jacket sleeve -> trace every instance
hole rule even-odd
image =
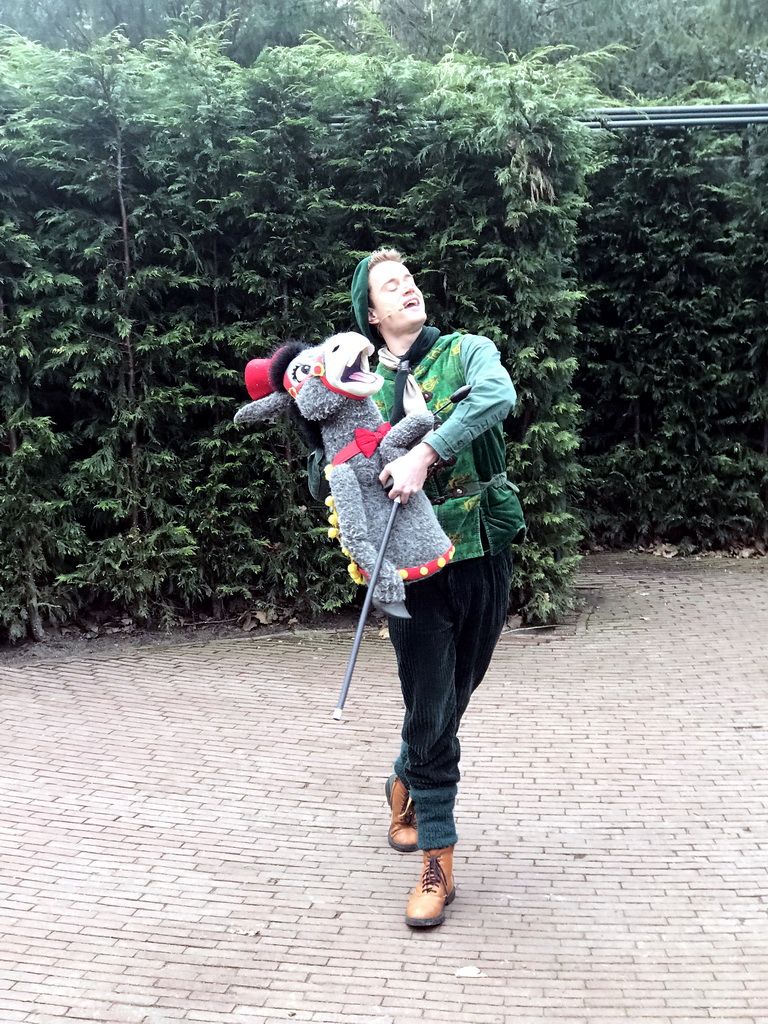
[[[460,352],[466,383],[472,386],[470,394],[454,408],[447,419],[427,440],[442,460],[458,455],[460,450],[491,427],[505,419],[515,404],[516,392],[508,373],[501,363],[499,351],[491,340],[481,336],[467,335],[462,339]]]

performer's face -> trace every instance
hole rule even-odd
[[[385,261],[374,266],[369,272],[369,322],[379,328],[383,335],[407,333],[420,329],[426,321],[426,314],[423,297],[407,267],[403,264],[395,261]]]

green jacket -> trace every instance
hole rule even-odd
[[[525,533],[524,518],[515,488],[506,478],[506,454],[502,423],[516,400],[515,390],[494,344],[486,337],[457,333],[439,336],[413,373],[432,412],[444,405],[452,393],[464,384],[473,385],[469,396],[455,406],[447,405],[439,414],[440,426],[427,440],[443,461],[451,460],[449,465],[439,468],[426,482],[424,490],[432,502],[439,522],[456,547],[455,561],[481,556],[486,550],[496,554],[512,542],[523,541]],[[380,364],[377,369],[386,382],[374,399],[384,417],[388,418],[392,404],[395,373]]]

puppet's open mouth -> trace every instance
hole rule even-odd
[[[352,363],[344,367],[340,380],[342,384],[351,382],[364,383],[372,383],[377,380],[377,375],[370,373],[368,357],[364,352],[360,352]]]
[[[321,350],[325,371],[321,379],[328,388],[350,398],[363,399],[371,396],[379,391],[383,384],[382,375],[370,372],[369,358],[374,352],[374,347],[365,337],[355,332],[347,332],[335,335],[328,339]]]

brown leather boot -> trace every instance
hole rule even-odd
[[[406,923],[412,927],[431,927],[441,924],[445,917],[444,908],[455,899],[455,888],[453,880],[452,867],[454,846],[423,852],[423,869],[421,877],[406,908]]]
[[[400,852],[414,852],[417,848],[417,833],[415,809],[407,788],[396,775],[392,775],[387,781],[385,789],[387,801],[391,809],[391,821],[388,836],[388,842],[391,847]]]

